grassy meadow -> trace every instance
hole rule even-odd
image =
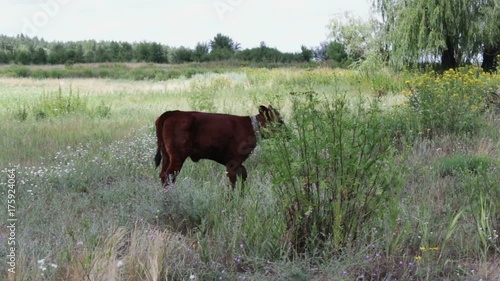
[[[5,258],[10,252],[7,205],[10,174],[15,170],[15,274],[9,272],[10,264],[0,263],[1,280],[500,280],[500,128],[499,101],[493,98],[500,82],[500,74],[484,74],[472,67],[443,73],[393,73],[384,69],[364,72],[317,67],[285,67],[270,69],[230,65],[213,72],[205,64],[202,71],[185,75],[189,71],[179,66],[174,67],[181,75],[142,79],[126,76],[134,66],[113,66],[105,78],[71,76],[72,69],[59,68],[60,78],[34,76],[24,70],[0,69],[0,157],[2,204],[0,236],[0,252]],[[231,190],[223,166],[210,161],[185,162],[175,189],[164,192],[152,161],[157,147],[153,121],[164,111],[178,109],[249,115],[257,114],[259,104],[271,104],[279,109],[287,125],[287,138],[280,132],[262,141],[247,162],[248,180],[243,189]],[[28,71],[39,73],[39,67]]]

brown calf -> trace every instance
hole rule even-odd
[[[175,177],[180,171],[186,158],[190,157],[195,163],[201,159],[209,159],[226,166],[227,175],[234,189],[237,176],[241,176],[244,182],[247,177],[247,171],[242,164],[249,156],[256,146],[261,127],[266,128],[270,122],[276,122],[279,126],[284,124],[278,112],[271,106],[259,106],[259,114],[252,116],[238,116],[226,114],[207,113],[191,111],[187,112],[181,111],[167,111],[157,118],[156,123],[157,144],[158,146],[155,158],[156,168],[163,162],[160,174],[161,182],[165,186],[175,183]]]

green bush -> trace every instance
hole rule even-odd
[[[395,211],[396,202],[402,186],[398,171],[393,164],[392,138],[383,130],[382,113],[376,102],[367,106],[360,102],[355,109],[350,109],[346,97],[335,97],[332,101],[320,100],[312,94],[305,98],[300,96],[293,99],[293,111],[289,126],[294,132],[288,141],[283,141],[284,136],[268,141],[266,147],[267,169],[272,174],[273,190],[276,197],[280,199],[277,206],[286,225],[286,239],[293,253],[308,253],[328,249],[337,251],[355,241],[362,228],[366,226],[372,219],[380,218],[388,211]]]
[[[406,81],[409,87],[409,91],[403,91],[408,97],[408,104],[411,110],[410,113],[416,116],[417,121],[423,130],[420,133],[425,137],[431,137],[437,134],[451,133],[455,134],[466,133],[476,133],[484,124],[484,117],[482,113],[485,105],[486,93],[490,92],[491,90],[494,77],[488,74],[483,74],[480,69],[468,68],[461,68],[457,70],[451,70],[445,71],[443,75],[439,75],[433,72],[426,73],[418,77],[413,81]]]
[[[61,69],[53,69],[49,72],[49,74],[50,72],[49,77],[58,79],[63,78],[65,73],[68,73]]]
[[[31,75],[31,70],[29,68],[25,67],[19,67],[15,66],[17,67],[13,67],[14,73],[14,77],[19,77],[23,78],[30,77]]]
[[[466,172],[479,173],[484,173],[488,168],[492,166],[494,160],[489,157],[485,156],[470,155],[460,154],[456,154],[451,156],[440,159],[438,164],[439,170],[439,174],[442,176],[447,176],[459,174]]]

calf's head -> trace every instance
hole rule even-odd
[[[284,128],[285,124],[279,112],[274,108],[270,104],[268,107],[261,105],[259,108],[259,114],[257,117],[262,128],[261,133],[263,133],[263,137],[265,137],[267,132],[273,133]]]

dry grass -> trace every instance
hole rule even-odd
[[[204,266],[200,259],[196,249],[196,244],[183,236],[166,230],[161,230],[142,224],[136,224],[132,231],[122,227],[115,227],[110,229],[104,239],[94,247],[82,243],[74,246],[71,261],[63,266],[54,277],[57,280],[88,280],[92,281],[109,280],[144,280],[152,281],[165,280],[164,276],[177,280],[188,280],[191,275],[195,275]]]

